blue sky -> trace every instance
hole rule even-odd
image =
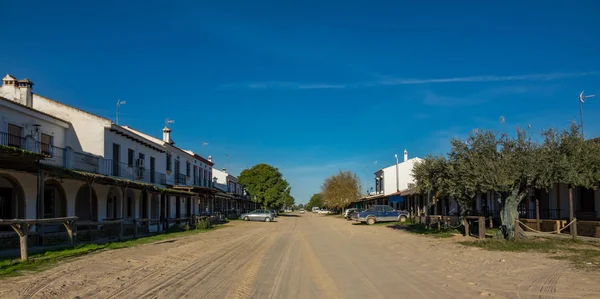
[[[17,1],[0,3],[3,32],[0,44],[0,72],[29,78],[36,83],[35,92],[113,119],[116,98],[128,101],[120,110],[120,122],[160,137],[165,118],[175,119],[172,136],[179,146],[213,156],[217,167],[236,173],[261,161],[278,167],[292,185],[296,202],[306,202],[312,193],[317,192],[324,178],[342,169],[355,171],[371,187],[375,160],[379,167],[394,164],[394,154],[407,149],[410,157],[447,152],[449,137],[466,135],[472,128],[500,129],[500,115],[506,118],[505,128],[530,124],[535,131],[551,126],[562,128],[579,118],[578,93],[583,89],[600,95],[600,1],[504,1],[493,4],[487,1],[354,1],[215,1],[214,5],[192,1],[104,1],[84,4],[79,1],[29,1],[25,8]],[[600,97],[583,104],[586,136],[600,136]]]

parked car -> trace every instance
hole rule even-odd
[[[313,213],[318,213],[320,210],[320,208],[318,207],[313,207],[312,210]]]
[[[350,219],[351,216],[353,212],[361,210],[357,208],[349,208],[344,211],[344,218],[349,219]]]
[[[408,219],[409,213],[406,211],[398,211],[390,206],[386,205],[375,205],[363,211],[353,214],[353,220],[371,225],[375,224],[377,222],[393,222],[395,221],[404,222]]]
[[[262,209],[259,209],[240,215],[240,219],[247,221],[260,221],[271,222],[274,218],[275,217],[271,211]]]
[[[300,213],[305,213],[305,210],[304,209],[300,209]]]

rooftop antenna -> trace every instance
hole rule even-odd
[[[505,118],[504,116],[500,116],[500,120],[502,128],[503,133],[504,132],[504,128]]]
[[[583,112],[582,114],[583,107],[583,103],[584,103],[586,98],[591,98],[595,96],[596,95],[584,95],[584,91],[582,91],[579,96],[580,108],[580,116],[581,132],[583,139],[584,137],[584,132],[583,125],[584,127],[583,118]]]
[[[175,122],[176,121],[167,118],[165,121],[165,127],[168,127],[169,124],[174,124]]]
[[[121,101],[119,98],[116,103],[116,123],[118,126],[118,110],[120,106],[126,104],[126,101]]]

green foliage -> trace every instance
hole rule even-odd
[[[324,206],[330,208],[343,208],[356,201],[360,198],[360,181],[357,175],[349,171],[340,171],[339,173],[326,179],[321,188],[321,192]]]
[[[212,225],[209,219],[201,219],[198,223],[196,227],[197,230],[207,230],[212,228]]]
[[[285,202],[290,200],[291,195],[289,195],[289,185],[277,168],[264,163],[262,164],[258,164],[249,169],[246,169],[242,171],[238,179],[239,183],[245,186],[253,201],[264,207],[270,208],[281,207]]]
[[[323,201],[321,193],[316,193],[312,195],[309,201],[306,206],[307,211],[308,210],[312,210],[313,207],[323,207]]]
[[[291,207],[294,206],[295,200],[293,196],[291,196],[291,187],[288,187],[283,197],[283,205],[287,207]]]
[[[548,189],[558,182],[586,188],[594,188],[600,179],[600,143],[585,141],[577,125],[573,124],[569,129],[561,132],[551,129],[541,132],[542,140],[538,142],[534,141],[530,132],[518,128],[514,137],[488,130],[473,130],[465,140],[455,139],[451,140],[451,150],[448,154],[448,158],[428,156],[422,162],[414,165],[413,174],[417,184],[417,190],[422,193],[432,192],[435,198],[439,196],[450,196],[458,201],[463,215],[467,214],[476,193],[495,192],[500,205],[500,214],[502,222],[507,228],[510,237],[512,238],[514,221],[517,217],[517,206],[528,194],[534,188]]]

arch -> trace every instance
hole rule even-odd
[[[122,205],[121,192],[118,188],[114,187],[110,187],[109,191],[107,195],[106,206],[106,219],[115,219],[122,218]]]
[[[148,201],[149,199],[148,192],[145,190],[141,192],[139,205],[138,208],[139,209],[137,218],[148,218]]]
[[[98,221],[98,204],[97,195],[93,187],[90,189],[87,183],[80,187],[78,191],[76,196],[75,207],[75,214],[79,219],[81,221]],[[91,204],[90,201],[90,192],[91,194]]]
[[[12,219],[19,218],[21,219],[25,218],[25,203],[26,205],[24,191],[20,183],[12,176],[8,174],[0,174],[0,219]],[[12,231],[12,227],[5,225],[0,226],[0,231]]]
[[[60,182],[54,179],[50,179],[44,182],[44,218],[48,218],[67,217],[67,200],[66,193]]]

